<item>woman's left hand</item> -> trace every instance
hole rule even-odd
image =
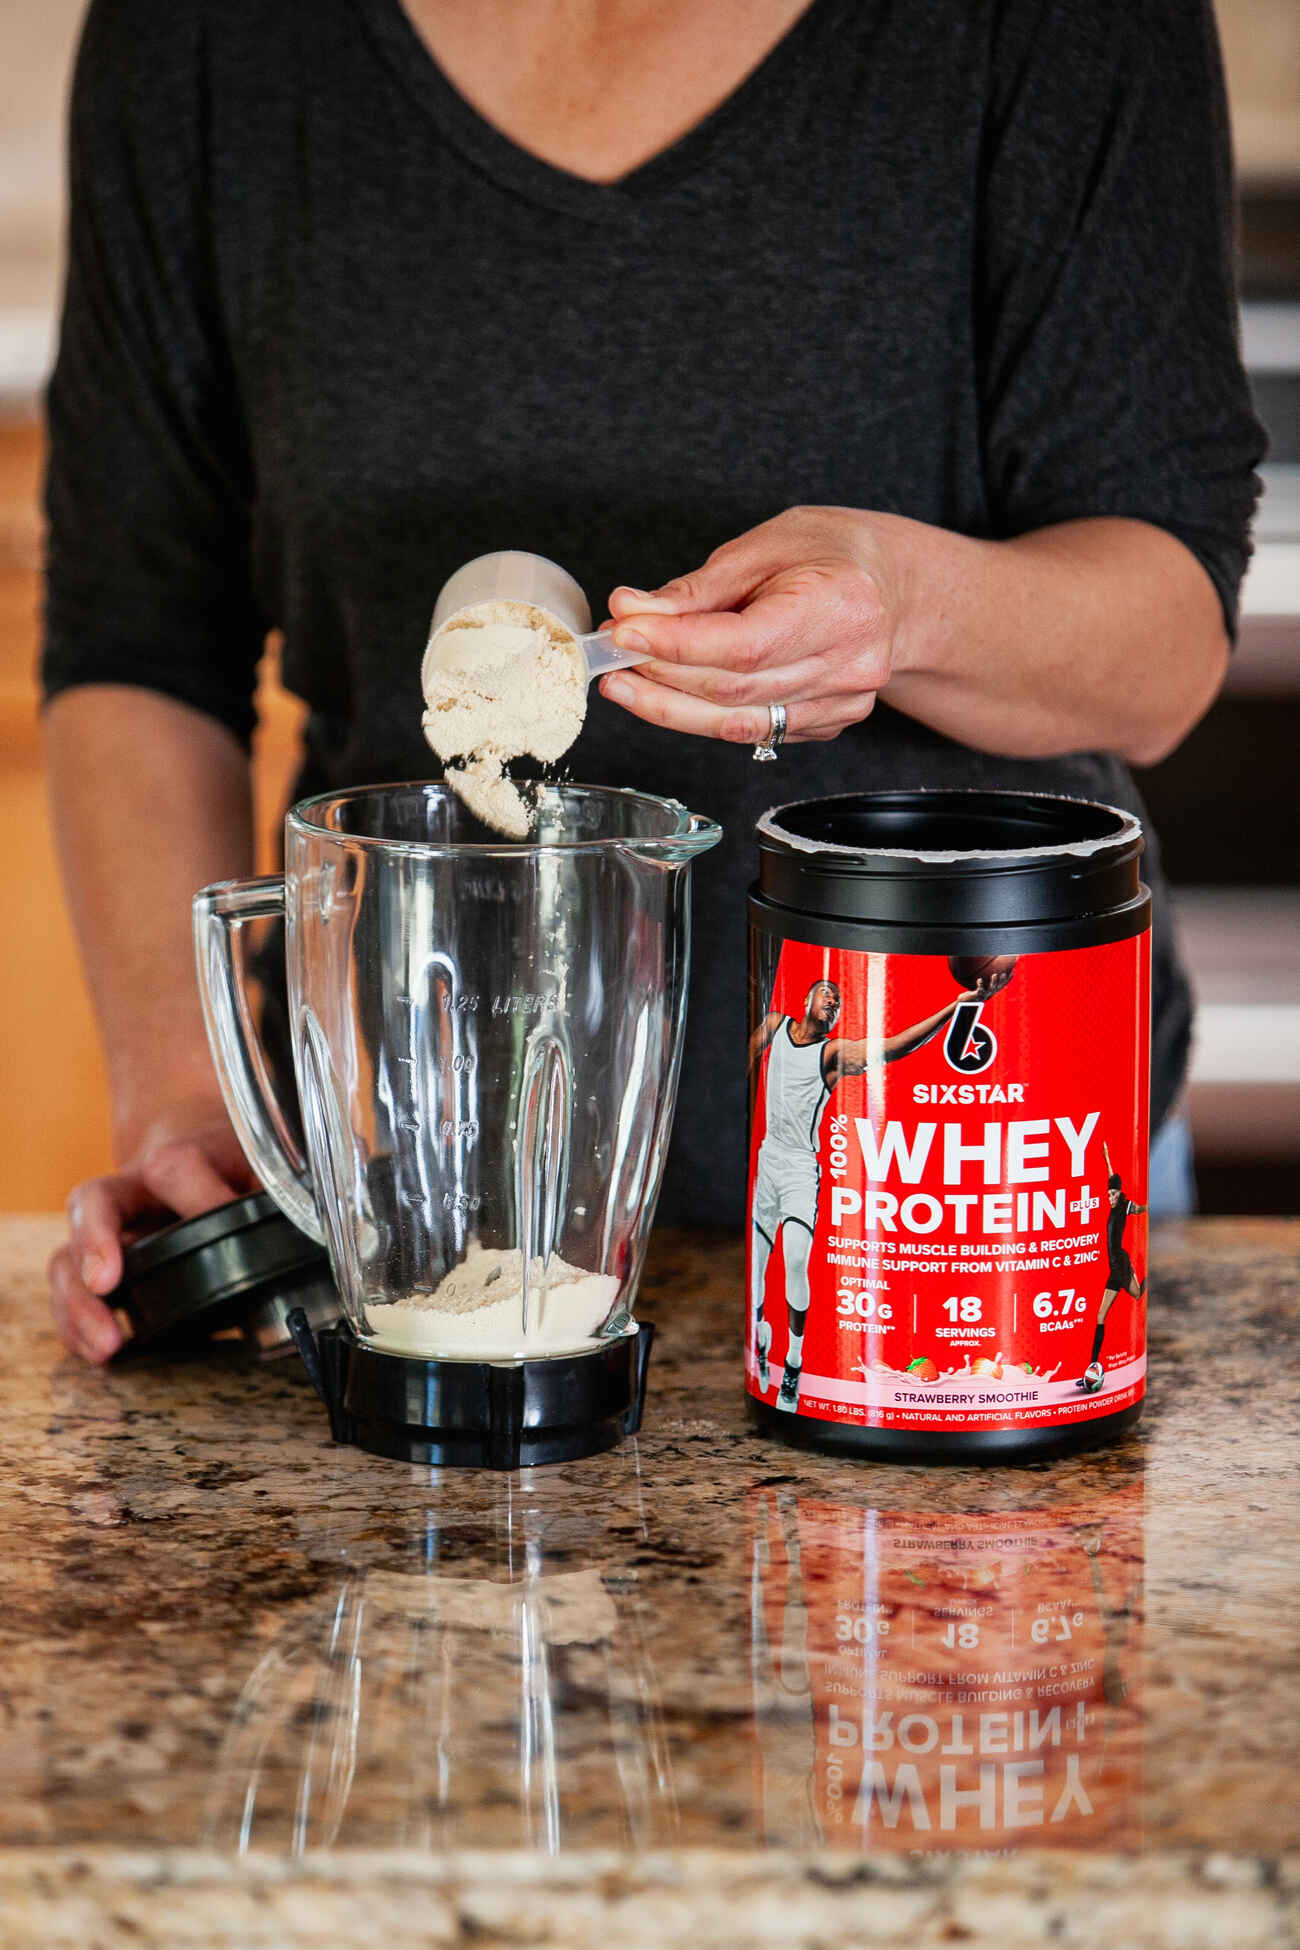
[[[602,678],[601,693],[648,722],[683,732],[752,745],[768,738],[772,702],[786,706],[788,741],[829,740],[870,714],[878,692],[894,670],[903,596],[903,532],[918,526],[902,518],[833,507],[792,508],[717,549],[701,568],[650,593],[619,587],[609,599],[615,644],[650,651],[653,661]]]

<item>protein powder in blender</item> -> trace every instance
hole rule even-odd
[[[759,822],[760,876],[751,896],[750,1163],[746,1384],[756,1415],[773,1433],[888,1460],[1030,1459],[1110,1440],[1137,1421],[1145,1388],[1150,893],[1140,881],[1141,827],[1130,813],[1103,805],[1027,793],[896,791],[782,805]]]

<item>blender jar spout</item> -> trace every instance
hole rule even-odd
[[[694,858],[717,844],[722,836],[722,828],[718,823],[702,815],[684,812],[680,830],[664,836],[637,836],[622,838],[615,842],[618,848],[638,858],[671,866],[687,866]]]

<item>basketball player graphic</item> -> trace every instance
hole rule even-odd
[[[779,1233],[782,1237],[789,1336],[784,1370],[776,1406],[791,1413],[797,1410],[804,1333],[810,1296],[809,1263],[816,1222],[820,1174],[818,1157],[820,1125],[830,1095],[845,1077],[863,1074],[871,1063],[888,1063],[911,1053],[930,1041],[962,1004],[989,999],[1011,980],[1011,968],[998,968],[928,1017],[871,1047],[867,1038],[850,1039],[831,1036],[843,1003],[837,984],[824,978],[809,989],[801,1018],[770,1012],[750,1038],[750,1066],[767,1050],[765,1133],[757,1155],[751,1241],[751,1284],[759,1387],[765,1394],[770,1384],[768,1356],[774,1334],[763,1313],[764,1279]]]
[[[1146,1212],[1147,1208],[1128,1199],[1124,1193],[1120,1174],[1113,1169],[1108,1149],[1104,1142],[1102,1147],[1108,1178],[1108,1196],[1110,1208],[1106,1232],[1108,1260],[1106,1287],[1100,1302],[1088,1367],[1076,1383],[1076,1387],[1088,1393],[1097,1392],[1104,1379],[1104,1367],[1099,1358],[1107,1316],[1119,1292],[1126,1292],[1136,1299],[1146,1293],[1146,1276],[1140,1281],[1122,1241],[1128,1217]]]

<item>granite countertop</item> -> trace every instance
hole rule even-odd
[[[794,1451],[747,1427],[740,1382],[741,1250],[737,1238],[658,1234],[640,1309],[660,1326],[642,1435],[608,1456],[513,1476],[419,1468],[336,1448],[297,1359],[248,1366],[228,1346],[187,1364],[139,1357],[96,1372],[63,1355],[48,1323],[43,1274],[58,1220],[0,1220],[5,1663],[0,1681],[0,1938],[6,1950],[224,1944],[642,1947],[1065,1946],[1252,1950],[1300,1944],[1298,1441],[1300,1434],[1300,1224],[1284,1221],[1194,1221],[1153,1235],[1151,1397],[1140,1427],[1115,1448],[1048,1465],[992,1470],[889,1468]]]

